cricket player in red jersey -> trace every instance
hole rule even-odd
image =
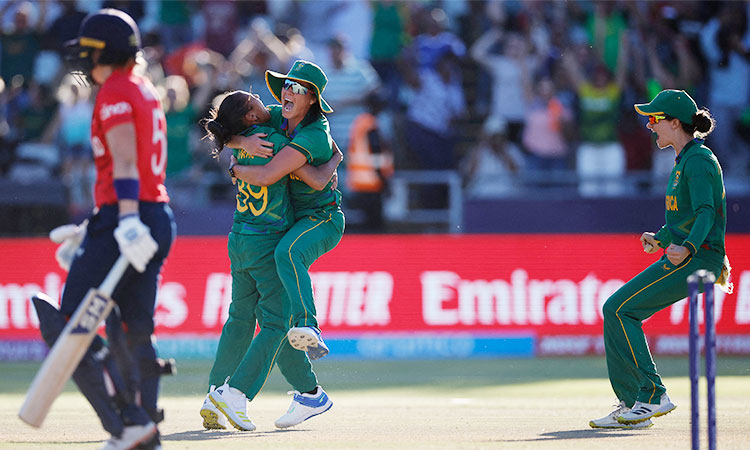
[[[72,377],[111,435],[103,449],[160,448],[156,423],[163,419],[163,412],[157,408],[158,386],[163,364],[157,357],[152,338],[158,275],[175,236],[175,226],[164,184],[167,152],[165,117],[156,90],[149,80],[137,74],[136,59],[140,50],[140,35],[137,25],[129,15],[116,9],[104,9],[85,17],[76,40],[66,43],[70,71],[101,87],[96,98],[92,122],[91,139],[97,175],[95,190],[96,210],[85,225],[52,230],[51,237],[62,243],[56,255],[61,267],[69,269],[60,307],[63,320],[71,316],[90,288],[98,286],[121,254],[126,257],[130,265],[111,296],[118,306],[107,321],[108,344],[97,336]],[[51,346],[56,338],[44,330],[55,318],[40,317],[40,329]]]

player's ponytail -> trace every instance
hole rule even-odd
[[[690,135],[704,140],[715,128],[715,120],[712,116],[707,108],[703,107],[696,112],[692,117],[692,124],[681,123],[683,130]]]
[[[226,143],[230,141],[233,136],[238,134],[245,130],[248,126],[244,118],[250,108],[248,98],[251,94],[245,91],[233,91],[225,93],[218,108],[212,107],[209,112],[207,117],[201,119],[200,124],[206,131],[204,138],[209,138],[214,144],[214,148],[210,151],[213,157],[218,158]]]

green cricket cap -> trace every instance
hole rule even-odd
[[[650,103],[640,104],[635,104],[634,107],[639,114],[647,116],[656,115],[664,115],[677,118],[682,122],[688,124],[692,124],[693,116],[698,110],[696,103],[688,93],[683,90],[670,90],[662,90]]]
[[[297,60],[286,75],[269,70],[266,71],[265,76],[268,89],[278,102],[281,103],[281,93],[285,79],[290,79],[296,81],[303,81],[314,85],[316,95],[322,111],[326,113],[333,113],[332,109],[323,98],[322,94],[326,87],[328,80],[322,69],[314,63],[307,61]]]

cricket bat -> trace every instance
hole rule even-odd
[[[90,289],[59,336],[30,385],[26,398],[18,414],[23,421],[35,427],[40,427],[55,400],[87,351],[101,322],[105,320],[115,304],[110,297],[129,264],[126,258],[121,255],[99,287]]]

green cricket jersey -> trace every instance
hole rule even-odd
[[[319,166],[329,161],[332,155],[332,142],[328,122],[324,116],[318,120],[305,126],[297,126],[293,131],[286,130],[287,136],[291,139],[288,145],[294,148],[305,156],[308,163],[314,166]],[[302,217],[323,209],[340,207],[341,195],[340,191],[332,189],[330,181],[323,190],[319,191],[313,189],[296,176],[289,174],[289,191],[296,218]],[[280,130],[285,130],[287,124],[287,120],[282,117],[280,105],[273,105],[268,107],[271,113],[270,126]]]
[[[707,257],[713,253],[722,258],[725,254],[726,202],[722,171],[718,161],[710,149],[703,145],[703,141],[694,139],[685,146],[676,159],[667,188],[665,200],[666,207],[665,218],[666,223],[656,234],[656,239],[660,241],[660,247],[665,248],[672,243],[687,247],[693,256],[699,251]]]
[[[236,198],[236,209],[234,213],[234,223],[232,227],[233,232],[241,234],[265,234],[286,232],[294,222],[294,214],[288,193],[288,177],[282,177],[278,182],[268,186],[255,186],[241,180],[237,180],[238,192]],[[252,126],[240,134],[247,136],[258,133],[266,133],[264,140],[274,143],[273,149],[274,155],[289,143],[289,139],[282,133],[272,127],[266,126]],[[240,165],[265,165],[271,158],[252,157],[243,150],[238,149],[232,150]]]

